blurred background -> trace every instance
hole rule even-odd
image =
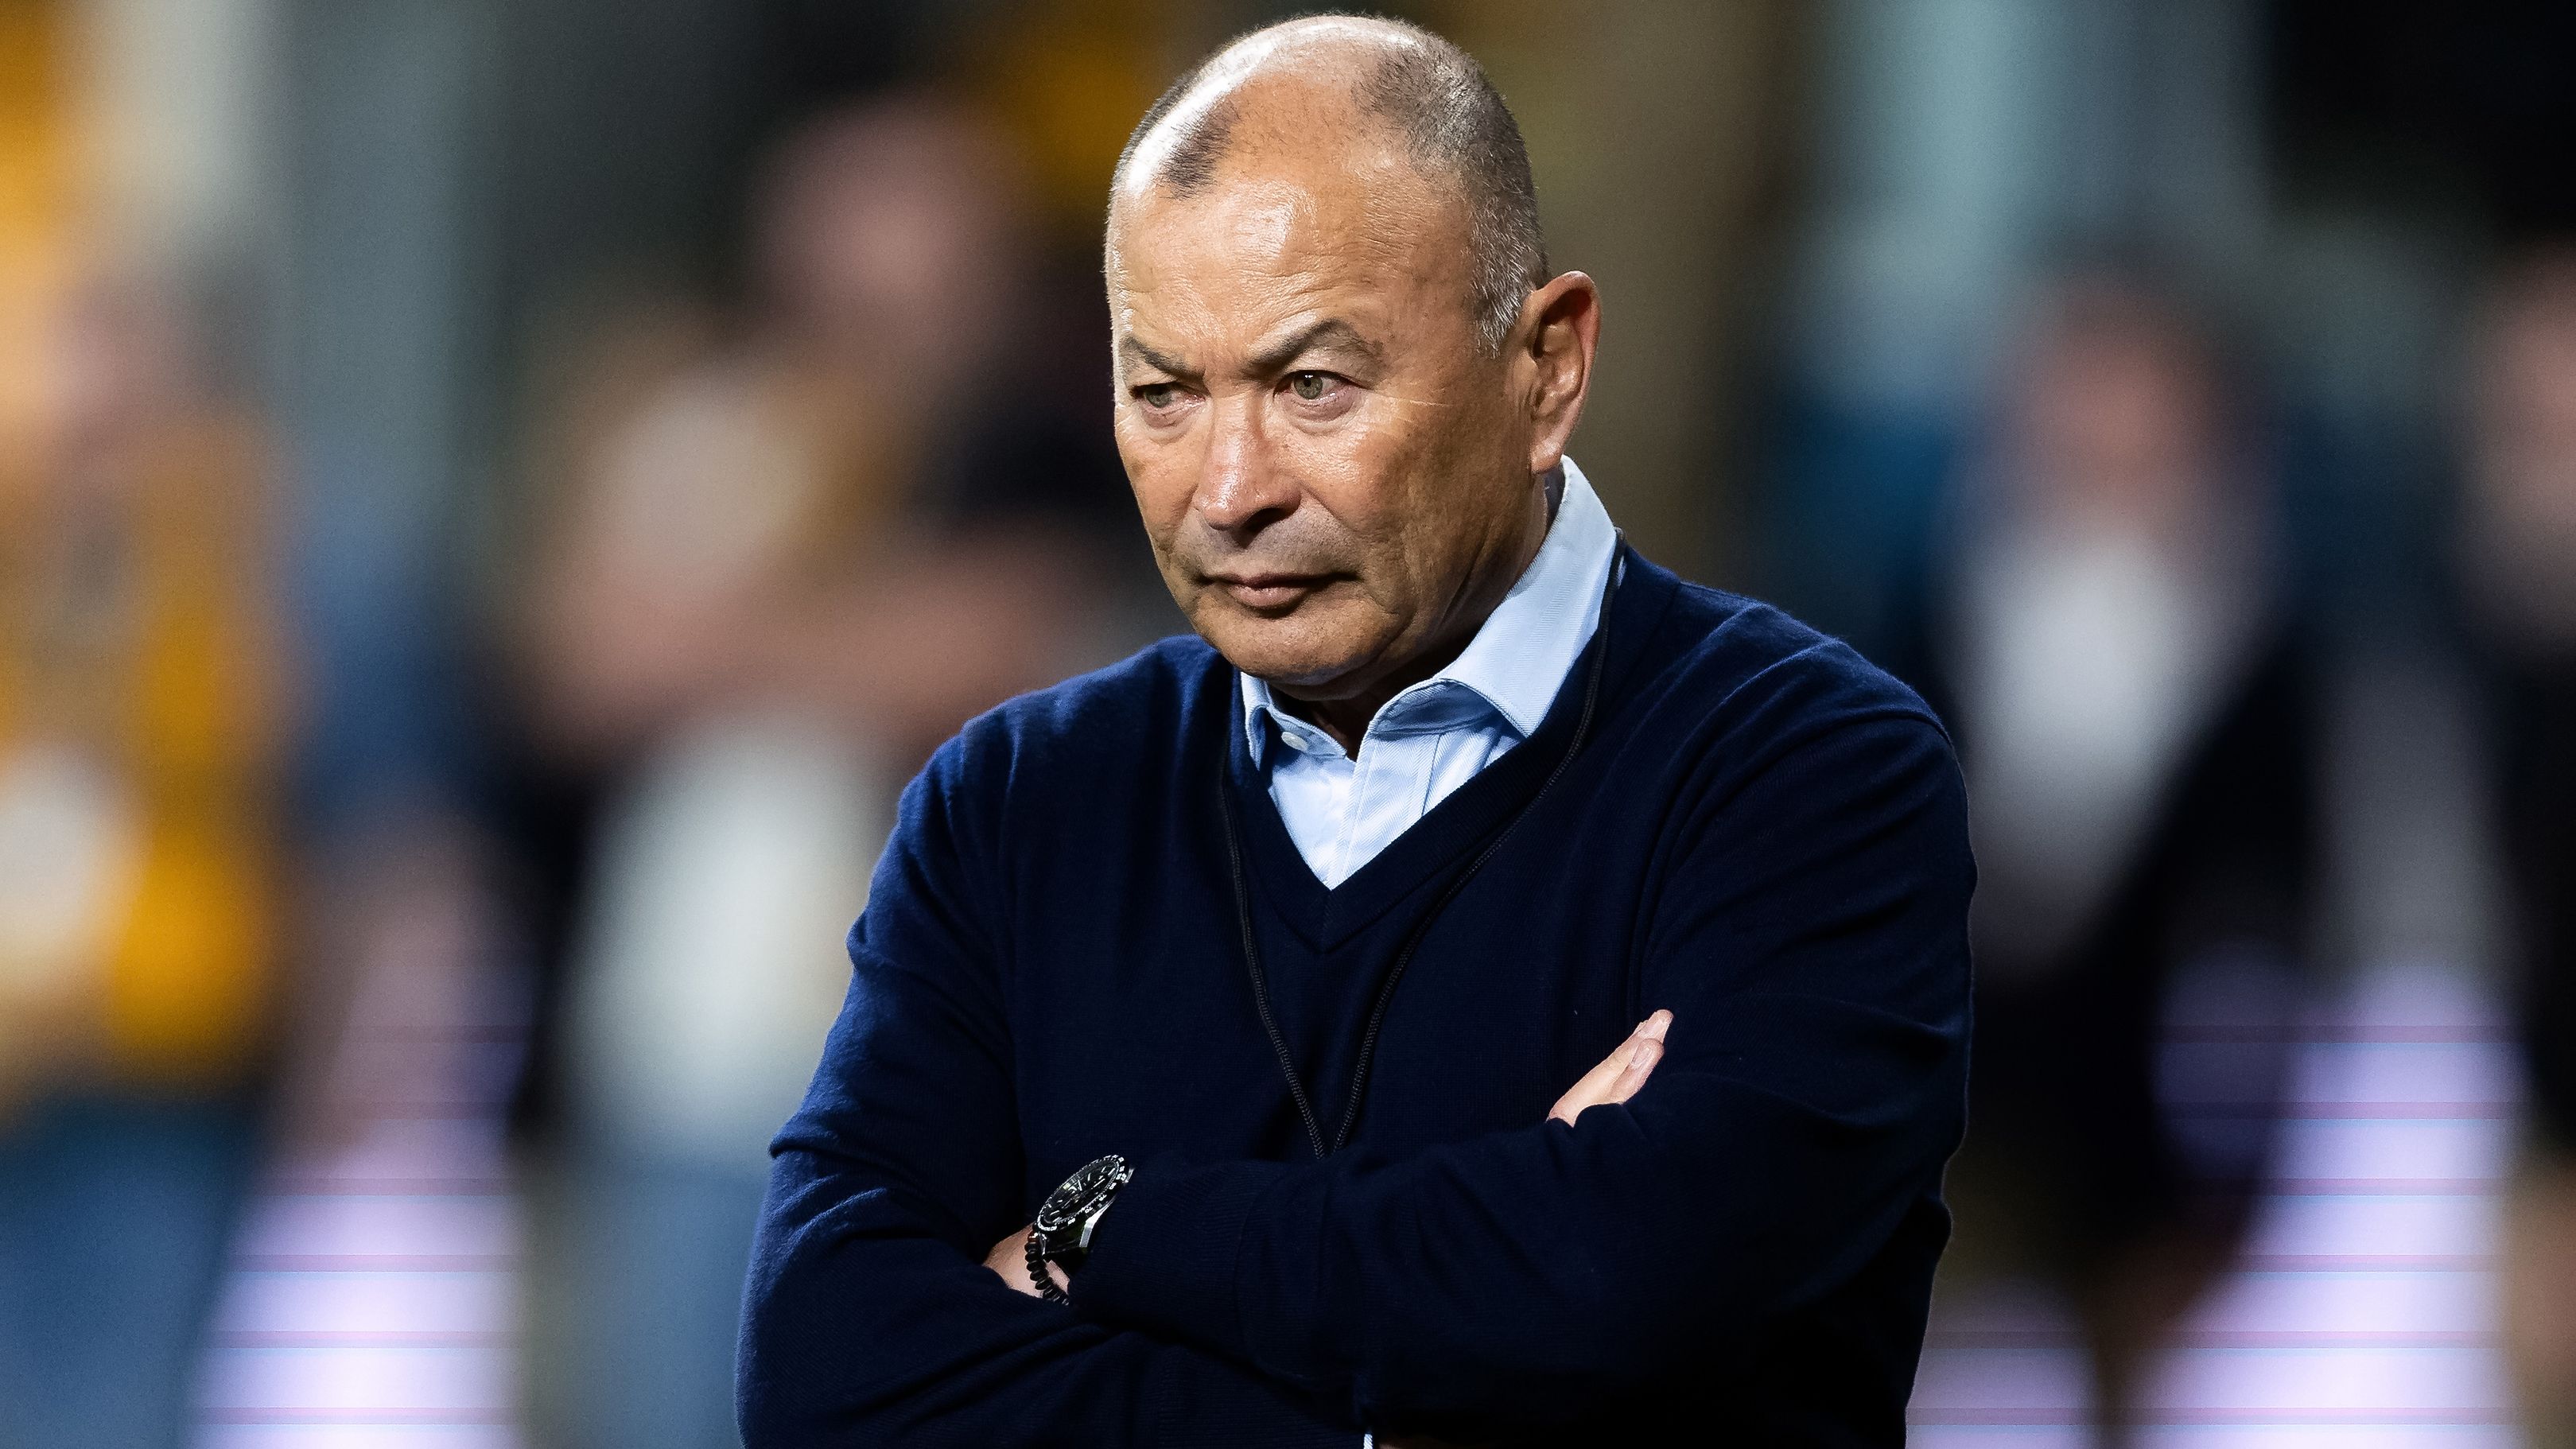
[[[1096,236],[1110,166],[1135,116],[1197,54],[1293,7],[1229,0],[0,0],[0,1446],[728,1446],[733,1318],[765,1160],[841,994],[841,947],[903,780],[971,713],[1173,631],[1111,449]],[[1554,262],[1594,273],[1609,307],[1598,392],[1576,450],[1633,542],[1692,577],[1773,597],[1907,677],[1952,721],[1978,803],[1980,1023],[1973,1126],[1913,1418],[1930,1446],[2576,1444],[2576,169],[2576,11],[2377,0],[1429,0],[1393,5],[1481,56],[1529,135]]]

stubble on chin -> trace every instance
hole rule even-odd
[[[1374,653],[1359,622],[1297,617],[1313,604],[1286,616],[1264,617],[1232,605],[1212,585],[1191,617],[1195,630],[1240,670],[1300,694],[1319,689],[1329,695],[1333,684],[1365,666]]]

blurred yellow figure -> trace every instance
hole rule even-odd
[[[283,710],[268,568],[265,462],[255,427],[193,386],[179,309],[155,289],[94,264],[74,187],[59,17],[45,6],[0,5],[0,1445],[179,1445],[186,1433],[188,1379],[253,1150],[253,1092],[266,1051],[281,894],[277,798]]]
[[[186,393],[172,322],[149,296],[92,288],[64,308],[38,422],[0,451],[0,1268],[0,1443],[176,1443],[184,1421],[185,1377],[252,1150],[252,1090],[264,1052],[281,895],[276,811],[282,712],[265,563],[261,451],[248,426]]]
[[[203,1088],[233,1079],[255,1046],[272,935],[275,672],[259,554],[261,509],[257,447],[243,427],[215,416],[153,415],[122,377],[73,378],[108,395],[74,400],[55,448],[12,457],[0,528],[0,864],[0,1030],[7,1031],[6,1067],[18,1091],[36,1090],[46,1078]],[[148,344],[112,335],[133,320],[89,319],[73,366],[114,373],[151,364],[115,353]]]

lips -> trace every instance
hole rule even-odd
[[[1303,575],[1280,573],[1263,573],[1235,576],[1213,575],[1210,580],[1245,608],[1256,610],[1278,610],[1293,606],[1328,583],[1330,575]]]

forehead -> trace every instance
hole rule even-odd
[[[1466,296],[1468,272],[1467,219],[1463,197],[1420,176],[1394,139],[1357,134],[1320,116],[1308,130],[1247,117],[1212,177],[1187,196],[1146,178],[1123,190],[1112,207],[1107,238],[1107,278],[1113,306],[1124,321],[1131,314],[1174,325],[1190,322],[1254,328],[1322,293],[1364,306],[1371,298],[1400,309],[1426,297]]]

